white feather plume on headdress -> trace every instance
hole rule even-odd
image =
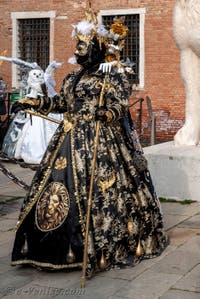
[[[91,34],[94,29],[95,31],[95,27],[94,23],[83,20],[83,21],[80,22],[76,25],[72,25],[74,29],[73,29],[72,33],[72,37],[75,37],[77,33],[81,34],[82,35],[89,35]]]
[[[107,36],[108,32],[108,31],[103,24],[99,24],[97,28],[97,34],[102,37],[103,37]]]

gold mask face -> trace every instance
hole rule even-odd
[[[79,40],[78,41],[76,45],[75,55],[80,56],[84,56],[86,55],[88,50],[88,46],[86,42]]]

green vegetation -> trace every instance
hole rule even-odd
[[[178,200],[170,198],[164,198],[160,197],[159,200],[161,202],[165,202],[178,203],[184,205],[188,205],[193,203],[197,201],[190,200],[188,199],[182,200]]]

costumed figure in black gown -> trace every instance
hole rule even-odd
[[[119,62],[119,52],[123,44],[127,29],[120,18],[115,20],[108,30],[102,25],[97,24],[95,15],[91,13],[86,14],[86,19],[78,23],[74,28],[73,34],[77,40],[75,56],[80,69],[67,75],[63,82],[60,93],[51,98],[45,96],[34,99],[20,100],[14,105],[13,110],[31,108],[43,114],[54,113],[64,113],[64,119],[57,129],[49,144],[40,166],[33,179],[30,190],[25,199],[20,212],[12,256],[12,265],[28,264],[50,269],[62,269],[82,267],[87,210],[88,196],[92,169],[91,164],[93,157],[96,124],[100,121],[98,149],[95,166],[88,238],[87,273],[88,277],[102,269],[109,269],[113,267],[132,266],[145,258],[150,258],[160,255],[168,243],[163,227],[162,215],[159,202],[154,189],[149,172],[128,111],[128,103],[131,91],[125,72],[125,67]],[[103,73],[104,66],[112,67],[108,73]],[[99,98],[103,96],[103,105],[99,107]]]

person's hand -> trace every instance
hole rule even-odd
[[[104,122],[108,122],[112,121],[113,117],[113,116],[112,112],[107,109],[108,108],[102,107],[98,107],[97,109],[96,107],[95,116],[95,120],[99,120]]]
[[[14,114],[12,113],[16,114],[18,112],[22,110],[29,109],[30,107],[30,105],[23,103],[25,104],[23,104],[18,101],[17,101],[13,103],[11,109],[11,114]]]
[[[100,64],[99,69],[100,70],[104,73],[110,73],[112,69],[112,67],[116,66],[118,62],[119,61],[115,60],[114,61],[102,63]]]
[[[35,99],[21,99],[15,102],[14,103],[11,108],[11,115],[12,113],[16,114],[18,111],[23,110],[29,109],[32,108],[37,107],[39,103],[39,100]]]

